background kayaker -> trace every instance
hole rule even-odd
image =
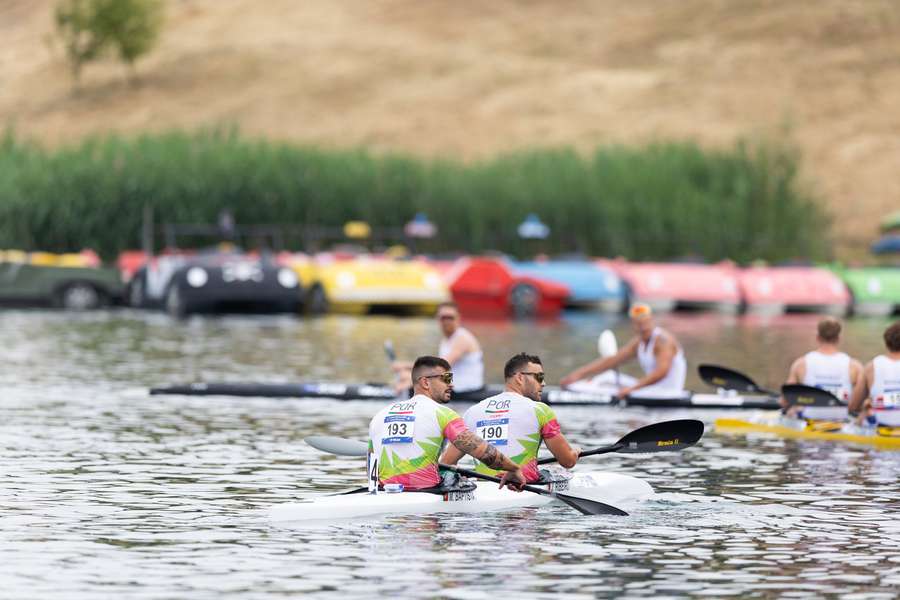
[[[537,456],[541,440],[545,443],[548,449],[563,467],[570,468],[576,464],[581,449],[571,447],[562,433],[554,411],[546,404],[540,402],[545,376],[541,360],[538,356],[520,353],[509,359],[504,368],[505,391],[482,401],[468,409],[463,417],[467,427],[490,444],[502,448],[521,468],[528,482],[539,481],[542,477],[538,469]],[[448,446],[440,461],[445,464],[456,464],[464,455],[456,446]],[[479,462],[475,470],[494,476],[498,471]]]
[[[854,389],[862,374],[863,370],[862,363],[839,350],[840,336],[842,329],[841,321],[833,317],[825,317],[817,323],[816,348],[795,360],[790,368],[786,383],[791,384],[802,384],[826,390],[845,403],[849,403]],[[810,407],[803,410],[804,418],[821,419],[833,418],[833,415],[817,414],[822,411],[834,412],[833,408],[829,407],[822,408]],[[782,405],[787,406],[783,398]]]
[[[454,375],[451,371],[449,362],[440,357],[422,356],[415,361],[412,368],[414,396],[408,399],[395,401],[378,412],[369,423],[369,461],[368,474],[370,485],[396,483],[402,484],[405,490],[416,490],[437,487],[441,482],[438,467],[438,459],[444,440],[448,441],[463,454],[468,454],[495,469],[504,471],[501,485],[516,489],[526,480],[519,466],[508,457],[467,428],[462,418],[454,410],[442,405],[450,400]]]
[[[618,367],[628,361],[636,359],[646,375],[636,380],[625,375],[620,376],[620,381],[625,384],[619,389],[618,396],[623,397],[640,390],[642,394],[654,394],[671,395],[683,392],[686,377],[687,365],[682,348],[673,335],[655,324],[650,306],[644,303],[635,303],[629,311],[632,327],[636,335],[631,339],[614,355],[597,359],[569,373],[560,382],[563,387],[568,387],[577,382]]]
[[[851,413],[861,412],[862,421],[866,424],[892,429],[900,428],[900,322],[895,322],[884,331],[883,338],[887,352],[876,357],[865,365],[862,376],[854,389],[853,396],[849,409]]]
[[[469,330],[461,326],[461,320],[458,306],[452,302],[445,302],[438,306],[436,317],[443,336],[439,346],[438,355],[450,364],[454,374],[454,398],[465,402],[467,394],[480,392],[484,386],[483,352],[477,339]],[[411,387],[410,371],[413,365],[408,362],[396,361],[391,365],[396,374],[395,387],[398,393]]]

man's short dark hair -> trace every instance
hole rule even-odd
[[[504,368],[504,378],[509,379],[522,370],[527,365],[530,363],[542,365],[541,359],[536,355],[530,355],[523,352],[513,356],[513,357],[508,360]]]
[[[884,333],[884,341],[887,348],[890,352],[900,352],[900,320],[887,328]]]
[[[451,366],[449,362],[442,358],[434,356],[420,356],[415,361],[411,372],[411,376],[413,384],[421,377],[431,373],[427,373],[428,370],[440,367],[447,371],[451,371]]]
[[[833,317],[827,317],[819,321],[817,328],[818,337],[824,342],[829,343],[837,343],[839,340],[842,327],[840,321]]]

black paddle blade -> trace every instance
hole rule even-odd
[[[790,406],[813,407],[824,407],[847,406],[831,393],[826,390],[801,384],[786,384],[781,387],[782,395]]]
[[[742,392],[755,393],[766,391],[761,388],[750,378],[742,373],[720,366],[708,364],[702,364],[698,366],[698,374],[704,382],[714,387]]]
[[[614,506],[597,501],[561,493],[551,493],[552,496],[585,515],[605,515],[628,516],[628,513]]]
[[[618,453],[645,453],[682,450],[693,445],[700,440],[704,432],[704,425],[702,421],[693,419],[681,419],[652,424],[631,432],[625,436],[616,444]]]

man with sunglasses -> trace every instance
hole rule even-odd
[[[468,454],[494,469],[504,471],[502,484],[521,492],[519,486],[527,480],[518,465],[492,445],[487,443],[467,427],[461,417],[453,410],[443,405],[450,400],[454,378],[447,360],[439,357],[422,356],[415,361],[411,371],[414,394],[411,398],[394,402],[377,413],[369,425],[369,458],[368,473],[370,488],[392,484],[402,484],[404,491],[437,488],[442,480],[438,470],[438,459],[445,440],[461,454]]]
[[[562,467],[571,468],[576,464],[580,450],[571,446],[562,434],[554,411],[540,400],[545,377],[541,360],[538,356],[521,353],[510,358],[504,367],[505,391],[482,401],[467,410],[464,416],[465,425],[488,443],[501,449],[521,468],[528,482],[540,481],[542,477],[537,464],[538,448],[543,441]],[[445,464],[455,464],[463,456],[457,447],[448,446],[440,461]],[[476,471],[488,474],[496,474],[496,469],[479,461]]]
[[[453,400],[468,401],[473,394],[480,398],[484,383],[483,353],[479,342],[471,332],[460,325],[460,315],[457,305],[452,302],[444,302],[437,307],[436,317],[443,336],[437,354],[451,365],[454,373],[454,381]],[[408,375],[412,367],[410,363],[396,362],[391,366],[397,374],[397,382],[395,386],[398,392],[407,389],[412,385]]]

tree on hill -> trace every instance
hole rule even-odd
[[[60,0],[56,6],[55,19],[58,32],[62,39],[75,82],[79,81],[84,64],[99,59],[104,53],[112,52],[127,65],[133,76],[135,61],[151,50],[157,42],[163,21],[163,0]]]

